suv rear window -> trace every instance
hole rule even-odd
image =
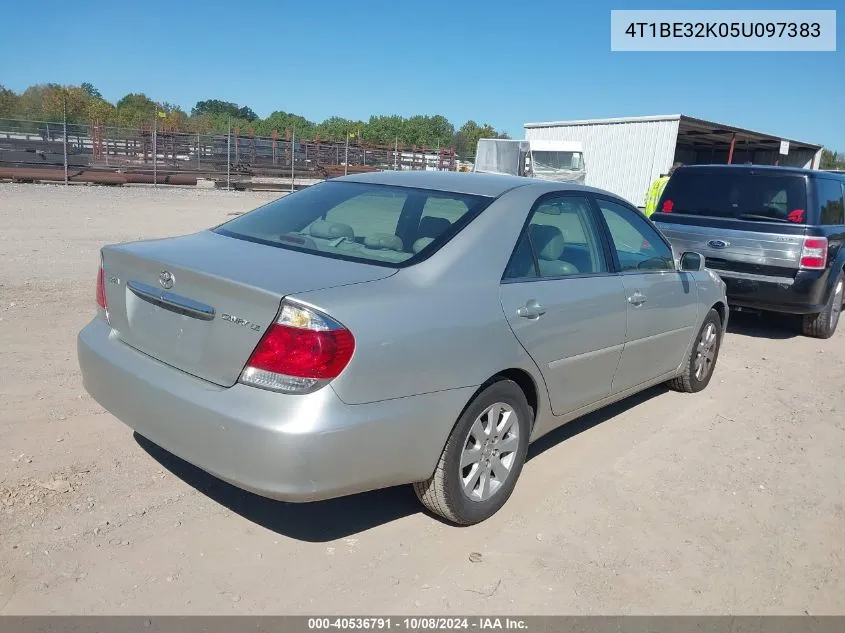
[[[721,173],[686,171],[680,170],[669,179],[655,213],[677,213],[691,215],[732,218],[748,220],[803,223],[808,222],[806,206],[806,179],[798,175],[778,175],[755,173],[743,171]]]
[[[449,240],[491,202],[491,198],[463,194],[366,183],[342,182],[324,182],[281,198],[215,228],[215,232],[231,237],[333,257],[396,267],[412,264],[429,256]]]

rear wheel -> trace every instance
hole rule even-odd
[[[717,360],[722,338],[722,325],[720,315],[715,309],[711,309],[705,318],[683,371],[679,376],[671,380],[667,384],[671,389],[682,392],[693,393],[703,390],[709,384]]]
[[[803,316],[803,322],[802,326],[803,334],[810,337],[825,339],[829,338],[835,333],[839,320],[843,303],[843,290],[845,287],[845,276],[840,272],[835,284],[834,289],[823,311],[817,314],[807,315]]]
[[[525,461],[531,427],[531,410],[523,392],[517,384],[509,380],[499,380],[481,391],[462,414],[449,437],[434,474],[427,481],[414,484],[414,489],[422,504],[431,511],[456,524],[467,525],[478,523],[495,514],[510,497]]]

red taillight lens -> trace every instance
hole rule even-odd
[[[665,213],[669,213],[673,212],[674,204],[673,200],[669,199],[664,201],[662,207],[662,212]]]
[[[800,268],[817,270],[826,268],[826,263],[828,242],[827,238],[821,237],[805,238],[800,259]]]
[[[97,305],[106,311],[107,307],[105,289],[105,279],[103,266],[101,264],[98,271],[97,282],[96,295]]]
[[[277,374],[296,377],[323,380],[336,378],[346,366],[351,358],[354,347],[354,340],[349,330],[316,331],[276,324],[272,324],[246,364],[250,367]]]
[[[300,394],[310,393],[340,375],[352,358],[355,346],[355,341],[350,331],[323,313],[285,300],[276,320],[267,330],[250,357],[239,381],[245,384],[280,392]]]

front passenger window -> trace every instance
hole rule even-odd
[[[620,204],[604,199],[598,198],[597,202],[608,227],[619,262],[621,271],[668,271],[675,270],[673,253],[653,227],[648,224],[641,214]]]

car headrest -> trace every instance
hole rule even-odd
[[[423,237],[416,240],[413,244],[412,249],[415,254],[418,253],[425,248],[435,240],[430,237]]]
[[[403,243],[400,237],[393,234],[381,233],[376,233],[365,238],[364,244],[366,248],[381,250],[403,251]]]
[[[558,260],[563,253],[565,246],[565,240],[561,230],[556,227],[548,225],[531,224],[530,227],[531,238],[539,259],[550,261]]]
[[[562,211],[560,204],[556,203],[550,204],[544,204],[537,208],[536,212],[540,214],[551,215],[560,215]]]
[[[353,238],[354,234],[352,227],[346,224],[336,222],[332,222],[319,219],[312,223],[309,229],[309,234],[313,237],[324,239],[334,239],[342,237]]]
[[[451,224],[448,219],[432,216],[425,216],[420,221],[417,236],[422,237],[435,238],[437,237],[450,228]]]

